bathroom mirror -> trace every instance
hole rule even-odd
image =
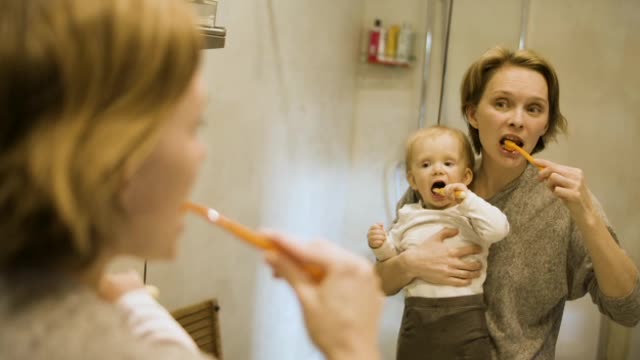
[[[540,52],[554,64],[561,80],[561,109],[569,121],[569,137],[561,137],[538,156],[583,168],[592,191],[598,196],[627,253],[638,263],[640,256],[640,190],[640,168],[634,165],[637,140],[640,136],[639,60],[640,2],[633,0],[596,1],[510,0],[402,0],[306,1],[292,0],[219,0],[217,12],[224,10],[224,25],[233,32],[233,41],[220,50],[205,52],[203,70],[209,86],[208,126],[200,132],[210,151],[193,198],[209,204],[252,227],[279,229],[307,239],[318,237],[334,239],[353,251],[373,259],[366,244],[366,231],[373,222],[390,222],[389,210],[402,177],[400,162],[406,135],[418,127],[422,111],[424,126],[438,122],[465,129],[459,106],[459,87],[465,68],[486,49],[497,44],[518,48],[524,27],[526,45]],[[177,263],[149,265],[147,280],[161,289],[161,302],[169,308],[176,308],[215,296],[225,310],[220,320],[225,357],[237,359],[321,359],[304,332],[301,316],[290,290],[272,278],[257,251],[193,218],[189,224]],[[640,330],[619,328],[602,319],[588,297],[567,305],[557,349],[558,360],[640,359]],[[410,23],[416,32],[416,62],[408,68],[373,67],[360,59],[363,38],[377,17],[385,24]],[[403,298],[389,297],[380,331],[385,360],[393,357]],[[427,30],[431,31],[431,60],[424,70]]]

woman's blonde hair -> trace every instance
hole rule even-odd
[[[480,154],[482,148],[478,130],[472,126],[467,118],[467,111],[477,107],[483,95],[487,85],[497,70],[505,66],[515,66],[532,70],[542,75],[546,80],[548,91],[549,110],[548,129],[535,146],[532,153],[536,153],[543,150],[546,142],[554,139],[558,133],[566,133],[567,125],[567,119],[560,113],[559,100],[560,93],[558,77],[552,65],[542,57],[530,50],[520,50],[514,51],[500,47],[494,47],[485,52],[480,58],[469,67],[464,76],[461,86],[461,111],[468,125],[469,132],[475,151]]]
[[[127,178],[152,151],[162,122],[184,94],[197,70],[200,58],[201,39],[189,6],[183,0],[119,0],[99,1],[77,0],[5,0],[0,3],[0,133],[0,256],[0,268],[41,267],[82,268],[92,263],[104,245],[102,241],[112,235],[115,227],[125,219],[117,197]]]

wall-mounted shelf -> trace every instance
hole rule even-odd
[[[410,68],[415,59],[414,51],[415,33],[408,23],[404,22],[402,26],[393,24],[387,27],[383,27],[383,21],[375,18],[374,27],[366,29],[362,32],[363,44],[363,61],[369,64],[395,68]]]
[[[217,0],[188,0],[192,5],[198,17],[199,28],[203,34],[204,40],[203,49],[209,49],[222,48],[225,46],[226,34],[226,30],[224,27],[216,26],[217,4]]]
[[[379,60],[377,59],[373,60],[367,59],[366,61],[368,64],[379,65],[390,67],[409,68],[412,62],[408,61],[386,60]]]

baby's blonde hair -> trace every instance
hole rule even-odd
[[[0,3],[0,117],[0,216],[0,268],[33,267],[64,267],[82,268],[94,260],[104,245],[102,241],[112,235],[113,229],[125,219],[118,198],[127,178],[150,153],[155,146],[160,125],[185,93],[199,65],[201,41],[191,10],[184,0],[119,0],[99,1],[77,0],[5,0]]]
[[[413,148],[418,142],[444,134],[448,134],[458,140],[461,147],[462,153],[461,155],[465,162],[465,166],[473,171],[475,166],[475,157],[468,137],[461,131],[457,129],[444,126],[438,125],[419,129],[410,135],[406,142],[405,149],[405,162],[407,169],[407,173],[409,172],[410,166],[413,160]]]
[[[471,144],[467,136],[461,131],[457,129],[444,126],[438,125],[419,129],[410,135],[406,142],[405,149],[405,157],[406,175],[408,181],[411,168],[411,164],[413,160],[413,147],[420,141],[440,135],[445,134],[450,134],[459,141],[462,149],[462,155],[464,159],[466,167],[473,171],[475,168],[475,158]],[[397,220],[397,214],[399,209],[406,204],[416,203],[422,200],[419,192],[409,187],[405,193],[396,205],[396,218],[394,224]]]

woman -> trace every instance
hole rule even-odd
[[[124,292],[141,287],[136,281],[124,284],[105,277],[105,268],[118,255],[131,255],[149,259],[174,258],[183,225],[182,204],[189,195],[206,152],[197,136],[206,96],[199,69],[201,40],[187,2],[180,0],[120,0],[98,1],[74,0],[8,0],[0,3],[0,178],[0,319],[0,359],[200,359],[206,356],[175,342],[136,336],[128,323],[127,312],[115,304]],[[290,282],[300,299],[311,337],[329,359],[376,359],[376,328],[382,302],[376,276],[366,262],[324,242],[304,248],[278,235],[268,235],[301,258],[321,264],[328,270],[322,283],[314,285],[287,258],[271,252],[265,256],[276,272]]]
[[[531,50],[514,51],[494,47],[483,55],[466,71],[461,88],[462,112],[467,122],[475,150],[483,157],[471,189],[504,212],[510,221],[511,232],[505,239],[491,247],[484,290],[488,309],[487,321],[493,344],[493,357],[503,359],[553,358],[565,302],[590,293],[601,312],[622,325],[633,326],[640,320],[640,292],[637,268],[621,248],[596,199],[591,195],[581,170],[540,159],[532,166],[516,152],[505,149],[504,140],[512,140],[529,152],[536,153],[544,149],[546,143],[566,128],[566,122],[559,109],[559,86],[556,74],[551,65]],[[414,278],[445,285],[465,285],[478,275],[480,265],[463,261],[463,257],[479,250],[472,247],[449,251],[442,241],[455,233],[456,229],[447,229],[425,243],[377,266],[387,295],[395,293]]]

